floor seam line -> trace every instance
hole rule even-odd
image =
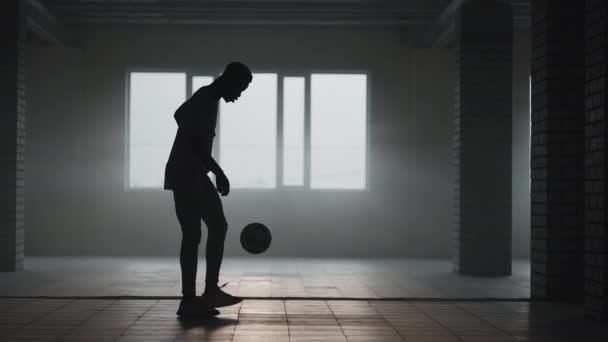
[[[78,328],[83,326],[86,322],[94,316],[101,312],[111,305],[117,301],[115,300],[108,304],[103,307],[103,308],[92,314],[81,322],[80,324],[74,327],[65,334],[62,336],[60,340],[62,340],[73,332],[77,330]],[[71,303],[77,302],[77,300],[75,300]]]
[[[500,328],[494,324],[489,320],[484,318],[483,317],[476,314],[475,313],[464,308],[459,305],[455,305],[458,307],[462,310],[479,319],[485,322],[491,326],[499,331],[506,333],[507,335],[511,337],[515,340],[519,339],[514,335],[509,332],[504,330]]]
[[[324,300],[325,303],[329,309],[332,315],[338,324],[342,333],[346,340],[348,342],[348,338],[344,331],[344,330],[340,322],[336,316],[333,310],[327,301],[328,300]]]
[[[67,306],[73,302],[75,301],[71,301],[57,308],[53,311],[50,311],[45,314],[41,317],[32,319],[26,324],[20,328],[15,331],[16,335],[17,334],[21,331],[27,328],[33,323],[37,321],[42,320],[48,316],[52,313],[57,311]]]
[[[401,339],[405,342],[407,342],[407,339],[398,332],[392,324],[392,323],[387,320],[386,317],[379,312],[375,306],[368,302],[368,303],[373,309],[385,322],[389,324],[389,325]]]
[[[158,300],[154,303],[146,310],[133,321],[133,323],[123,330],[121,334],[114,340],[115,342],[119,340],[125,333],[127,331],[142,317],[149,311],[151,310],[151,308],[158,304],[159,300]]]
[[[446,326],[436,319],[429,314],[422,308],[416,306],[417,309],[419,310],[426,316],[443,328],[450,332],[456,339],[460,341],[465,342],[463,338],[462,337],[457,335],[453,330]]]

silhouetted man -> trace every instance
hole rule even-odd
[[[178,125],[177,132],[165,171],[164,189],[173,191],[176,214],[182,230],[182,238],[180,254],[180,263],[182,279],[182,292],[183,296],[177,315],[181,316],[196,315],[216,315],[220,313],[213,308],[238,304],[242,299],[223,292],[218,286],[219,273],[222,260],[227,224],[218,192],[224,196],[228,195],[230,188],[229,180],[211,155],[217,119],[218,102],[222,98],[227,102],[234,102],[248,86],[253,77],[247,66],[238,62],[232,62],[226,68],[222,75],[211,84],[200,88],[176,110],[174,117]],[[201,298],[196,296],[196,279],[198,255],[198,248],[201,238],[201,218],[208,228],[208,236],[206,248],[206,288]],[[215,173],[217,189],[207,175],[209,171]]]

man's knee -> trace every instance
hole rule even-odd
[[[198,229],[194,229],[185,231],[184,230],[182,238],[185,243],[198,246],[201,240],[201,231],[200,226]]]
[[[210,222],[209,222],[208,226],[208,230],[210,235],[214,235],[225,236],[227,232],[228,226],[226,221],[222,219],[218,219]]]

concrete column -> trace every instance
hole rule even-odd
[[[25,148],[25,83],[23,63],[23,49],[22,36],[24,32],[20,18],[20,0],[7,0],[0,3],[0,43],[2,50],[0,57],[0,189],[0,271],[13,271],[22,269],[24,261],[24,158]]]
[[[584,183],[584,84],[585,80],[584,43],[584,1],[532,0],[532,88],[531,213],[531,297],[574,302],[581,302],[583,295],[583,271]]]
[[[456,93],[454,152],[454,161],[456,168],[455,210],[456,218],[456,244],[455,271],[463,274],[491,276],[511,274],[511,171],[512,129],[512,85],[513,17],[510,5],[494,0],[473,0],[464,3],[459,10],[457,28],[459,36],[458,59],[458,81]]]
[[[607,74],[608,62],[608,4],[603,0],[586,0],[586,74],[585,157],[585,310],[591,316],[603,319],[608,318],[608,175],[608,82]]]

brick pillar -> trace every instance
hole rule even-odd
[[[581,302],[583,295],[583,269],[584,183],[584,83],[585,79],[584,60],[584,1],[532,0],[532,87],[531,214],[531,297],[576,302]]]
[[[2,49],[0,56],[0,166],[0,271],[13,271],[22,269],[24,261],[24,167],[25,129],[25,83],[23,65],[23,49],[22,36],[24,32],[20,18],[19,0],[7,0],[0,3],[0,45]]]
[[[608,318],[608,207],[608,100],[607,76],[608,60],[608,6],[604,0],[587,0],[586,17],[586,99],[585,132],[586,147],[585,154],[585,201],[586,205],[585,220],[585,306],[586,312],[592,316],[604,319]]]
[[[512,127],[512,85],[513,17],[510,5],[497,1],[487,0],[471,0],[460,7],[458,18],[459,43],[458,52],[458,82],[456,94],[454,150],[454,162],[456,166],[455,212],[457,221],[455,234],[456,244],[455,271],[463,274],[476,275],[511,275],[511,171]]]

